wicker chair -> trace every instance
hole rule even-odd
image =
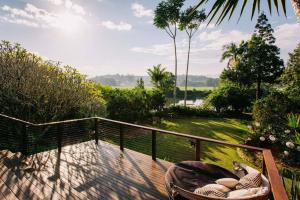
[[[214,183],[216,179],[223,178],[232,178],[239,179],[236,175],[229,171],[225,169],[215,165],[210,164],[206,164],[198,161],[185,161],[174,165],[169,168],[165,176],[166,188],[168,192],[170,200],[230,200],[228,198],[224,198],[210,197],[193,193],[196,188],[201,187],[205,185],[210,183]],[[265,176],[262,175],[263,183],[263,187],[268,188],[268,190],[263,194],[255,196],[239,198],[233,200],[267,200],[269,196],[269,184]],[[255,169],[244,165],[245,168],[248,173]],[[189,183],[189,178],[194,179]],[[178,174],[183,173],[177,177]]]

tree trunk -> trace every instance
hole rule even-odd
[[[173,93],[174,107],[176,103],[177,84],[177,52],[176,39],[177,38],[173,37],[174,50],[175,58],[175,74],[174,89]]]
[[[184,101],[184,107],[186,107],[187,94],[187,90],[188,76],[189,65],[190,53],[191,38],[189,35],[189,42],[188,51],[187,62],[186,73],[185,82],[185,86]]]
[[[259,100],[261,97],[261,81],[259,78],[257,81],[256,95],[256,100]]]
[[[297,16],[299,22],[300,24],[300,0],[291,0],[291,3],[293,7],[296,17]]]

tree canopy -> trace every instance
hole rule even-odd
[[[255,83],[257,88],[257,92],[256,96],[258,100],[261,96],[261,83],[275,83],[278,78],[283,72],[283,60],[279,57],[280,53],[279,48],[275,44],[275,39],[272,34],[273,30],[268,23],[267,19],[263,13],[259,17],[256,27],[255,32],[250,39],[246,42],[242,41],[237,49],[230,49],[228,50],[237,52],[237,55],[234,55],[236,60],[235,61],[234,66],[230,66],[225,69],[222,73],[221,78],[226,79],[239,84],[249,86]],[[226,51],[223,53],[223,57],[230,57],[231,55]]]

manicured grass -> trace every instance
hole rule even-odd
[[[247,122],[236,119],[223,119],[201,118],[185,118],[181,119],[171,119],[163,120],[162,124],[157,127],[164,129],[194,135],[212,138],[233,143],[240,143],[250,134],[247,129]],[[195,151],[190,140],[165,134],[157,134],[157,156],[160,158],[175,162],[194,159]],[[207,162],[214,163],[229,169],[232,169],[232,161],[246,162],[241,159],[238,155],[235,148],[225,146],[206,142],[202,142],[201,150],[202,152],[201,157]],[[125,141],[125,147],[147,154],[151,155],[151,134],[142,134],[136,138],[130,138]]]

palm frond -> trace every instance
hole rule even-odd
[[[210,18],[208,23],[210,23],[213,19],[217,18],[217,24],[219,24],[224,20],[226,16],[229,16],[229,20],[231,18],[233,14],[236,9],[238,4],[241,1],[237,0],[200,0],[198,4],[194,6],[194,10],[198,9],[201,6],[210,2],[214,1],[208,15]],[[280,8],[281,7],[285,16],[286,16],[286,0],[269,0],[267,1],[270,14],[272,14],[272,3],[273,3],[277,11],[277,12],[279,16],[279,3],[281,4]],[[261,0],[252,0],[251,19],[253,18],[255,12],[257,11],[259,12],[261,8]],[[243,2],[240,13],[240,17],[243,15],[246,4],[251,1],[245,0],[243,0]]]

